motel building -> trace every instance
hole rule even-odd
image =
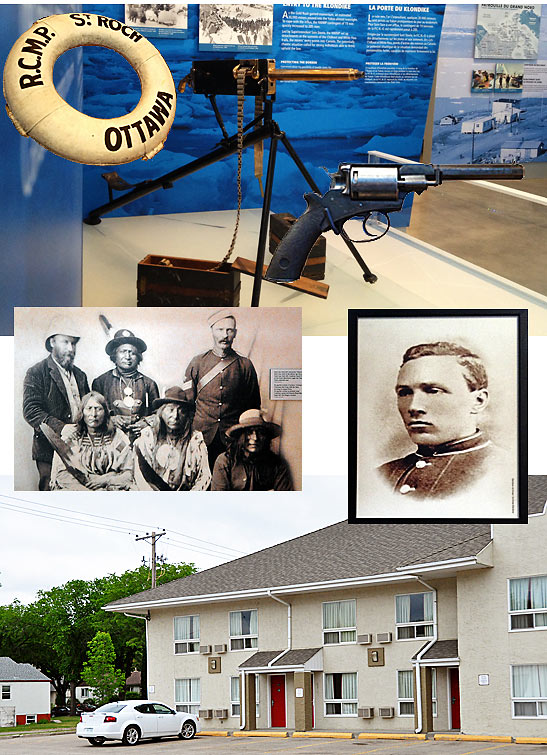
[[[204,730],[268,730],[382,732],[459,732],[477,735],[541,736],[545,733],[547,714],[547,477],[529,477],[529,524],[350,524],[342,522],[187,577],[109,604],[105,609],[146,617],[149,696],[201,717]]]

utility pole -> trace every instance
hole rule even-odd
[[[162,536],[166,534],[166,529],[158,533],[154,532],[148,533],[144,536],[136,537],[136,541],[145,540],[151,543],[152,552],[151,559],[151,571],[152,575],[151,580],[151,587],[152,589],[156,587],[156,543]]]

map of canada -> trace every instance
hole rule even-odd
[[[536,59],[538,54],[541,5],[506,6],[479,5],[475,42],[475,58],[506,59]]]

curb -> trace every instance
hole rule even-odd
[[[288,732],[284,731],[283,732],[255,731],[234,731],[232,734],[233,737],[264,737],[281,738],[285,738],[288,736]]]
[[[345,739],[352,739],[353,737],[352,733],[340,732],[312,732],[294,732],[291,736],[294,738],[322,738]]]
[[[14,738],[25,737],[48,736],[55,736],[67,734],[75,734],[77,729],[72,729],[54,730],[50,729],[43,731],[38,731],[20,732],[14,731],[10,732],[0,733],[0,739]]]
[[[377,739],[400,740],[426,740],[426,734],[404,733],[378,733],[375,732],[371,733],[362,733],[358,734],[357,739]]]
[[[211,730],[213,731],[202,731],[196,734],[197,737],[201,736],[222,737],[228,737],[230,732],[226,731],[217,731]]]
[[[501,736],[479,735],[453,734],[435,734],[433,737],[434,740],[439,741],[445,740],[446,741],[474,741],[497,742],[512,743],[512,736]]]
[[[520,744],[547,744],[547,736],[545,737],[517,737],[514,739],[515,743]]]

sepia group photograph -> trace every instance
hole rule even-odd
[[[124,491],[284,491],[301,490],[301,310],[297,308],[272,309],[166,308],[16,308],[15,315],[15,490]]]
[[[526,399],[527,311],[521,310],[349,310],[349,516],[351,522],[382,521],[527,522],[526,486]]]

